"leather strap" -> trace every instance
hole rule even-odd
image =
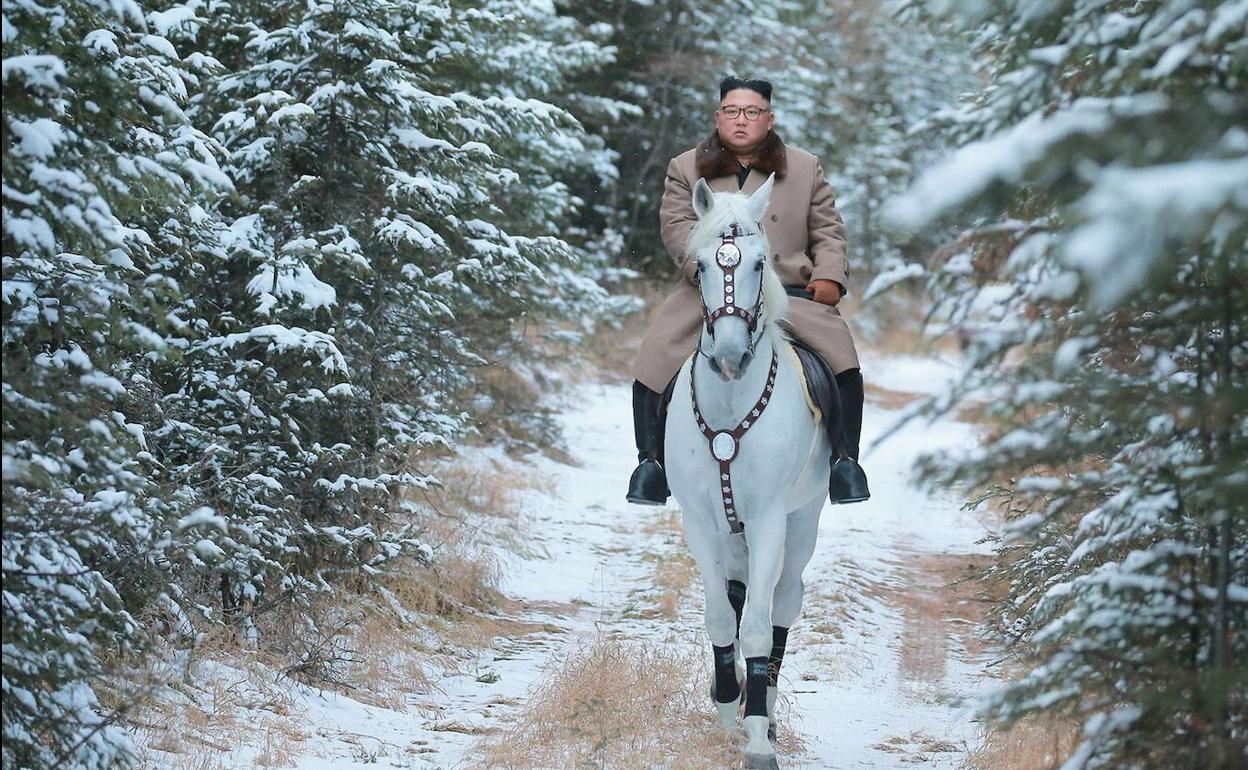
[[[761,310],[762,284],[760,280],[758,295],[752,308],[743,307],[738,303],[735,292],[735,274],[742,258],[740,248],[736,243],[736,238],[754,234],[743,233],[740,224],[732,223],[729,230],[721,235],[721,243],[716,252],[716,261],[723,273],[723,284],[725,304],[709,312],[703,302],[702,309],[706,331],[714,339],[713,322],[725,316],[738,316],[747,322],[752,348],[753,344],[753,336],[758,324],[758,317]]]
[[[762,394],[738,425],[729,430],[715,430],[709,427],[698,406],[695,382],[696,360],[690,369],[690,376],[693,411],[699,429],[708,440],[712,455],[718,462],[719,467],[721,495],[727,521],[733,534],[743,534],[744,527],[737,515],[731,479],[731,462],[738,455],[741,438],[759,418],[771,399],[778,370],[778,356],[773,346],[771,363],[766,383]]]

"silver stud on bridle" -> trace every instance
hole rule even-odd
[[[724,304],[712,311],[708,311],[705,302],[701,303],[705,329],[708,335],[714,340],[714,331],[713,322],[725,316],[739,317],[747,322],[749,339],[748,352],[753,356],[758,340],[755,335],[761,311],[762,295],[762,281],[760,280],[757,295],[752,307],[742,307],[737,300],[736,289],[736,270],[742,262],[742,252],[736,242],[737,238],[754,236],[759,233],[743,233],[740,225],[733,222],[728,230],[720,235],[721,242],[715,254],[716,262],[722,271]],[[761,233],[761,224],[758,229]],[[699,340],[699,353],[701,349]]]
[[[693,410],[697,426],[709,443],[710,450],[719,467],[721,500],[731,534],[743,534],[744,526],[737,515],[737,504],[731,480],[731,463],[739,453],[741,440],[750,427],[759,419],[773,395],[778,369],[778,356],[773,348],[770,367],[763,393],[746,415],[734,428],[717,430],[710,427],[700,411],[697,400],[695,377],[696,366],[690,368],[690,379]]]

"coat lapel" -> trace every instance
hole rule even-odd
[[[769,175],[760,171],[756,168],[751,168],[744,185],[739,191],[747,195],[751,195],[760,188]]]

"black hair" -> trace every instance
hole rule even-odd
[[[728,92],[737,89],[747,89],[757,92],[770,103],[772,96],[772,84],[768,81],[760,79],[747,79],[734,76],[726,76],[719,84],[720,97],[721,101]]]

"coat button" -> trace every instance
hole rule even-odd
[[[778,221],[778,215],[774,214],[773,214],[771,215],[770,216],[770,220],[774,222]]]

